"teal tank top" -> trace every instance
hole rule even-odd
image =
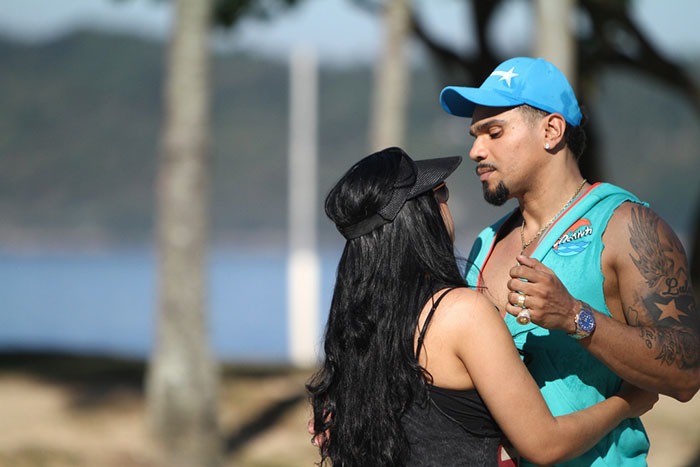
[[[610,184],[594,184],[576,199],[542,235],[531,256],[552,269],[574,297],[584,301],[599,312],[611,316],[605,302],[601,264],[601,256],[603,249],[602,235],[613,212],[623,202],[630,201],[647,205],[628,192]],[[618,392],[621,379],[564,332],[556,330],[550,331],[533,324],[520,326],[512,315],[506,314],[504,319],[517,347],[530,357],[528,368],[554,416],[564,415],[588,407]],[[639,418],[625,420],[590,450],[579,457],[561,465],[572,466],[646,466],[649,441]],[[493,248],[498,231],[508,218],[517,213],[517,209],[480,233],[468,257],[467,282],[474,287],[480,286],[480,274]]]

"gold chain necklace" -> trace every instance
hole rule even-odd
[[[520,255],[522,255],[527,247],[531,245],[534,241],[540,237],[544,231],[548,229],[553,223],[566,209],[574,200],[577,196],[583,187],[586,182],[586,179],[583,180],[571,198],[557,214],[527,242],[525,242],[524,233],[525,219],[523,219],[520,229],[521,246],[522,246]]]

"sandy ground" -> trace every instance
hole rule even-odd
[[[37,367],[30,371],[0,366],[0,466],[25,467],[63,467],[74,466],[97,467],[161,467],[145,428],[143,400],[139,374],[127,372],[106,377],[78,375],[60,376]],[[222,379],[220,412],[222,432],[225,438],[227,466],[259,467],[310,466],[318,459],[305,428],[310,412],[303,394],[303,385],[310,372],[285,370],[239,370],[228,371]],[[652,445],[649,461],[651,467],[684,467],[700,465],[700,395],[685,405],[664,396],[653,410],[643,417]]]
[[[653,467],[700,467],[700,395],[696,395],[690,402],[682,403],[665,396],[661,396],[659,402],[642,419],[651,443],[651,447],[648,459],[648,464]]]
[[[50,364],[30,365],[29,369],[14,365],[8,370],[0,357],[0,467],[165,467],[148,435],[145,422],[142,386],[143,366],[114,369],[112,362],[100,362],[84,365],[82,359],[69,358],[68,366],[83,365],[83,369],[65,370],[65,361],[58,370]],[[220,422],[227,466],[256,467],[311,466],[317,459],[316,449],[310,444],[305,425],[311,413],[304,393],[304,384],[312,372],[291,370],[287,368],[246,368],[227,369],[223,374],[220,392]],[[107,364],[107,371],[96,371],[101,364]]]

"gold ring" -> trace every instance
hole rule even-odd
[[[522,307],[520,308],[525,308],[525,303],[526,295],[524,294],[519,294],[517,301],[517,306]]]
[[[516,319],[518,323],[522,325],[526,325],[530,323],[531,319],[530,313],[528,309],[526,308],[521,311],[518,315]]]

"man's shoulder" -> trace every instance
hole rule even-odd
[[[649,228],[655,228],[660,223],[670,229],[663,219],[649,206],[640,202],[628,201],[624,201],[616,207],[610,219],[606,233],[610,230],[620,230],[625,232],[629,231],[633,224],[636,224],[638,228],[644,229]]]
[[[624,201],[615,208],[606,227],[603,237],[603,241],[607,245],[611,244],[618,245],[622,243],[627,244],[629,239],[631,222],[635,218],[641,217],[646,218],[658,217],[652,209],[642,204],[632,201]]]
[[[612,206],[615,206],[627,201],[638,203],[647,206],[649,205],[641,200],[631,192],[625,189],[607,182],[603,182],[601,183],[595,183],[591,189],[590,194],[595,198],[601,201],[605,201]]]
[[[612,254],[609,258],[614,261],[620,258],[628,259],[631,254],[641,251],[655,251],[660,248],[679,253],[685,260],[685,251],[677,235],[665,220],[647,205],[634,202],[623,202],[615,210],[603,235],[603,242]]]
[[[648,203],[641,201],[632,193],[620,187],[607,183],[602,183],[595,187],[598,189],[594,192],[603,206],[604,210],[608,212],[609,219],[605,223],[605,230],[603,236],[605,245],[612,243],[616,244],[627,238],[629,234],[628,229],[631,220],[637,213],[643,213],[645,217],[652,216],[658,217],[654,211],[649,207]]]

